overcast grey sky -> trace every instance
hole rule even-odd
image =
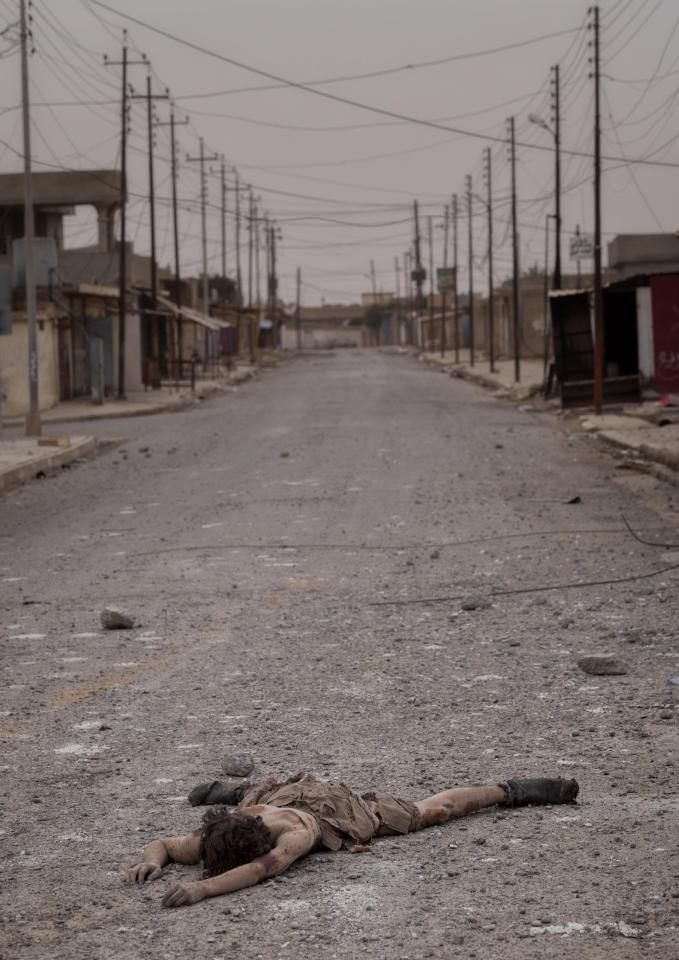
[[[412,242],[411,203],[418,197],[424,216],[435,216],[436,261],[441,263],[442,209],[454,191],[463,194],[465,174],[473,173],[475,191],[481,192],[483,140],[398,120],[290,87],[271,88],[268,80],[179,44],[85,0],[33,0],[35,54],[31,61],[35,158],[73,168],[116,165],[119,161],[119,70],[102,66],[103,54],[119,60],[122,27],[128,26],[130,47],[149,55],[159,90],[167,85],[190,126],[180,128],[181,157],[196,152],[201,134],[210,152],[223,153],[281,226],[280,262],[283,298],[293,299],[295,267],[302,266],[305,303],[355,300],[368,286],[369,262],[374,259],[380,288],[394,290],[394,262]],[[289,80],[306,83],[414,65],[388,75],[323,84],[315,89],[381,109],[494,137],[504,137],[506,117],[515,114],[519,141],[550,146],[551,136],[527,119],[532,112],[549,120],[549,72],[551,64],[562,63],[564,148],[592,150],[592,84],[588,78],[587,3],[576,0],[198,0],[106,0],[116,9],[217,53]],[[673,231],[679,227],[679,150],[678,112],[679,94],[679,12],[675,0],[608,0],[602,3],[604,155],[675,162],[678,168],[608,163],[604,196],[605,233]],[[522,266],[543,262],[545,214],[551,210],[553,155],[523,146],[518,151]],[[11,51],[0,60],[4,113],[0,113],[0,166],[3,171],[19,170],[21,143],[18,57]],[[149,250],[144,106],[133,105],[130,227],[138,250]],[[564,232],[592,229],[591,160],[564,156]],[[196,273],[200,268],[199,182],[196,165],[182,163],[180,185],[183,270]],[[507,229],[509,174],[505,144],[491,141],[494,179],[497,281],[507,276],[512,256]],[[165,128],[158,131],[158,238],[161,263],[171,262],[168,145]],[[210,179],[209,249],[212,269],[219,270],[219,183]],[[83,211],[69,223],[68,245],[93,243],[96,233],[92,211]],[[511,50],[424,67],[415,64],[517,43],[562,31],[570,32]],[[477,200],[474,223],[477,242],[477,286],[485,287],[483,206]],[[0,0],[0,27],[17,19],[18,0]],[[145,83],[144,67],[133,67],[129,76],[138,89]],[[230,223],[229,261],[233,264],[233,231]],[[167,105],[158,103],[158,113],[167,120]]]

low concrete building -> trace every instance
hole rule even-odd
[[[620,280],[641,275],[646,275],[679,272],[679,237],[676,232],[668,234],[619,234],[608,245],[608,253],[609,269],[613,275],[612,279]]]
[[[360,347],[366,345],[366,337],[363,325],[364,307],[359,304],[345,305],[340,304],[300,308],[300,317],[299,340],[297,325],[294,320],[287,319],[281,328],[281,345],[283,349],[296,349],[299,345],[303,349],[326,349]]]

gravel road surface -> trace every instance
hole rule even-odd
[[[124,441],[95,459],[0,499],[0,583],[3,671],[0,956],[5,960],[122,960],[368,958],[391,960],[430,958],[673,958],[679,956],[677,711],[667,708],[667,677],[679,675],[678,614],[679,548],[644,546],[623,529],[621,511],[647,539],[679,544],[677,490],[619,468],[613,456],[567,421],[512,405],[403,357],[350,351],[299,358],[230,393],[178,414],[91,424],[100,438]],[[490,811],[406,837],[378,840],[363,854],[316,853],[281,877],[249,890],[174,911],[160,909],[160,896],[175,881],[197,877],[197,868],[171,866],[160,880],[138,890],[120,879],[150,839],[198,827],[200,815],[185,799],[196,782],[218,777],[224,754],[252,752],[258,776],[309,770],[365,790],[376,786],[415,799],[448,786],[534,775],[578,777],[582,797],[578,806]],[[604,650],[627,664],[625,676],[588,676],[576,666],[579,656]],[[134,631],[102,631],[98,616],[106,603],[121,605],[138,619]],[[622,583],[537,591],[540,587],[606,580]]]

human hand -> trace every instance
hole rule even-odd
[[[147,862],[143,862],[136,865],[127,871],[126,879],[128,883],[144,884],[147,880],[151,881],[159,878],[162,874],[162,868],[156,864]]]
[[[168,908],[194,904],[204,899],[206,895],[199,881],[189,883],[179,883],[170,888],[163,897],[161,903],[162,906]]]

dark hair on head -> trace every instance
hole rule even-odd
[[[219,806],[208,809],[203,816],[203,825],[201,835],[201,856],[204,866],[204,878],[213,877],[250,861],[269,852],[274,845],[270,832],[263,822],[261,817],[248,815],[225,806]]]

